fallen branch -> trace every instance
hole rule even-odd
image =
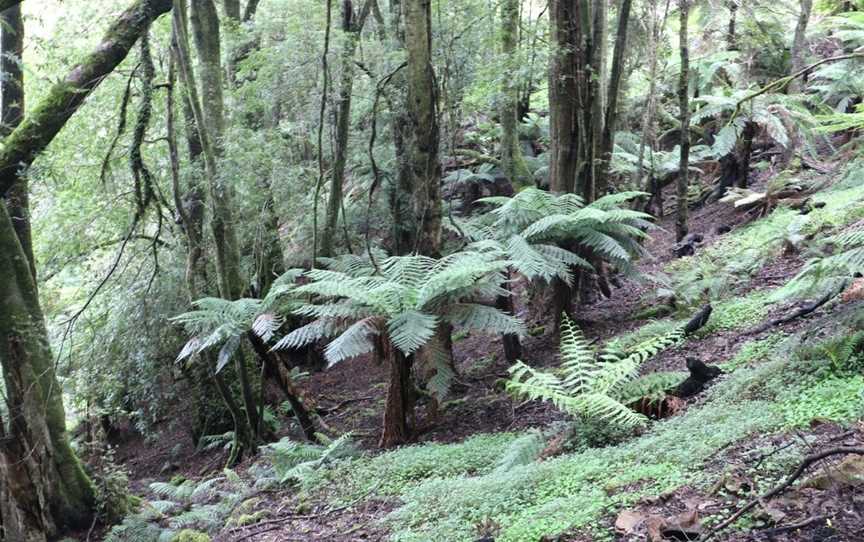
[[[839,447],[830,449],[817,453],[809,455],[805,458],[796,470],[782,483],[773,489],[762,495],[750,501],[731,516],[719,524],[706,534],[703,542],[708,540],[733,523],[757,505],[773,498],[782,493],[794,483],[811,465],[831,456],[849,454],[864,455],[864,448],[858,447]]]
[[[808,315],[812,313],[827,303],[846,289],[848,281],[844,281],[838,289],[828,292],[820,298],[797,309],[791,313],[785,316],[771,320],[744,333],[744,335],[755,335],[774,327]]]
[[[823,521],[827,520],[827,516],[822,515],[818,516],[814,516],[792,524],[774,528],[761,530],[757,531],[756,535],[763,536],[772,537],[776,535],[798,530]]]
[[[744,97],[737,102],[734,112],[729,121],[729,126],[733,122],[740,112],[745,103],[761,95],[774,91],[782,91],[789,83],[795,79],[806,75],[826,63],[864,57],[864,52],[853,52],[853,53],[826,58],[808,66],[792,74],[773,81],[764,87]]]

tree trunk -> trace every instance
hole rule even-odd
[[[95,504],[94,489],[70,445],[66,430],[61,388],[54,370],[54,362],[31,270],[6,208],[0,204],[0,276],[5,277],[0,283],[0,361],[2,365],[9,420],[8,436],[0,446],[0,455],[6,476],[0,482],[4,486],[0,493],[10,498],[3,505],[3,526],[7,534],[15,533],[26,541],[38,541],[53,537],[67,528],[82,528],[90,524]],[[16,540],[14,536],[5,539]]]
[[[2,113],[0,117],[0,136],[7,137],[23,120],[25,108],[25,92],[23,66],[24,26],[20,5],[16,5],[0,13],[0,68],[3,77],[0,81],[0,95],[2,95]],[[36,268],[33,253],[29,206],[29,189],[26,176],[21,176],[6,195],[6,204],[20,242],[28,259],[32,275],[36,280]]]
[[[662,26],[656,12],[657,6],[656,0],[651,0],[649,9],[651,16],[651,27],[648,46],[649,62],[649,87],[646,107],[642,121],[640,142],[636,170],[633,176],[633,187],[640,190],[644,185],[651,196],[651,200],[656,200],[658,195],[654,191],[655,184],[654,180],[653,169],[647,183],[643,183],[644,158],[646,147],[651,143],[652,155],[655,129],[656,87],[658,57],[657,48]]]
[[[522,83],[518,76],[519,68],[518,40],[520,23],[520,0],[504,0],[501,6],[502,27],[501,32],[501,44],[505,65],[505,72],[502,78],[501,101],[500,111],[502,135],[500,144],[501,164],[504,175],[516,185],[525,185],[531,181],[531,174],[524,159],[519,141],[518,124],[520,119],[519,106],[519,91]]]
[[[216,159],[220,148],[213,145],[215,128],[217,139],[221,138],[223,123],[223,107],[221,101],[221,67],[219,29],[215,8],[211,0],[198,0],[193,5],[193,23],[201,68],[208,73],[202,76],[202,81],[207,81],[212,85],[218,85],[218,89],[208,88],[205,83],[202,91],[207,97],[203,100],[199,99],[194,72],[191,65],[186,30],[187,25],[181,9],[175,11],[174,29],[178,34],[179,63],[189,101],[193,111],[203,152],[205,171],[208,181],[211,210],[211,229],[214,236],[216,251],[216,266],[220,297],[233,301],[241,297],[245,289],[245,283],[240,273],[240,258],[233,226],[228,187],[219,179]],[[231,456],[235,458],[242,454],[243,449],[254,449],[258,441],[256,433],[258,408],[255,403],[244,355],[240,352],[234,356],[234,364],[240,384],[244,405],[245,417],[239,417],[232,406],[230,393],[221,381],[221,376],[216,374],[216,382],[227,406],[231,409],[235,424],[235,440]]]
[[[4,277],[0,284],[0,355],[10,424],[0,443],[0,479],[3,502],[0,508],[4,540],[40,541],[54,537],[63,529],[85,527],[90,524],[95,506],[94,489],[70,446],[65,426],[65,412],[43,317],[37,296],[32,257],[25,252],[5,205],[0,205],[0,276]],[[49,90],[47,97],[5,140],[0,156],[0,196],[4,196],[19,183],[21,170],[29,166],[50,143],[98,84],[122,62],[133,45],[155,18],[171,9],[170,0],[139,0],[123,13],[109,29],[99,46],[62,81]],[[0,4],[2,10],[18,2]]]
[[[615,128],[617,123],[617,107],[624,65],[624,57],[632,0],[622,0],[619,14],[618,25],[612,63],[601,143],[600,144],[600,160],[597,175],[597,193],[601,196],[608,192],[609,186],[609,170],[614,149]],[[651,85],[655,84],[652,78]]]
[[[806,33],[813,5],[813,0],[801,0],[801,7],[794,35],[791,53],[791,73],[797,73],[805,67]],[[789,82],[788,87],[788,92],[793,94],[801,91],[801,81],[796,78]]]
[[[320,255],[329,257],[333,255],[334,241],[338,228],[338,222],[343,204],[343,197],[350,130],[350,123],[354,82],[354,61],[362,30],[371,7],[370,0],[368,0],[359,14],[355,14],[351,0],[345,0],[342,5],[342,29],[345,34],[345,41],[340,60],[340,86],[338,96],[339,101],[336,119],[335,153],[331,175],[331,181],[321,245]]]
[[[432,64],[431,31],[431,0],[404,0],[403,11],[407,55],[408,117],[410,123],[406,135],[405,147],[410,167],[412,190],[412,223],[414,251],[424,255],[436,257],[440,256],[442,219],[441,179],[442,173],[439,157],[439,131],[436,102],[436,83]]]
[[[241,18],[241,9],[240,0],[223,0],[223,6],[226,17],[230,20],[237,22],[239,22]],[[196,1],[198,0],[193,0],[193,5]]]
[[[505,359],[508,363],[512,364],[519,360],[522,355],[521,343],[518,335],[512,334],[506,334],[502,336],[502,343]],[[496,308],[511,316],[515,314],[514,296],[509,281],[502,286],[508,291],[508,295],[501,295],[496,298]]]
[[[729,20],[726,37],[727,47],[727,51],[737,51],[738,49],[736,30],[737,14],[739,8],[738,4],[738,0],[728,0],[729,14]],[[803,0],[806,1],[810,0]]]
[[[383,429],[379,447],[387,448],[407,443],[413,434],[414,424],[413,415],[416,398],[411,376],[411,371],[413,363],[413,356],[406,356],[397,348],[389,343],[385,348],[385,356],[390,368],[389,384],[383,421]]]
[[[678,91],[680,117],[680,156],[677,189],[676,239],[680,242],[688,234],[688,221],[689,163],[690,137],[689,129],[690,119],[688,86],[689,82],[689,51],[688,38],[689,0],[679,0],[680,10],[680,30],[679,34],[680,48],[681,70],[679,78]]]
[[[577,29],[581,23],[577,17],[577,2],[572,3],[562,0],[551,0],[549,8],[552,46],[549,75],[550,134],[551,139],[549,181],[551,191],[558,193],[571,193],[575,191],[576,176],[579,168],[578,151],[578,126],[574,96],[577,96],[577,54],[580,34]]]

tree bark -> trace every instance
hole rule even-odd
[[[505,64],[505,72],[502,78],[501,101],[500,111],[502,135],[500,145],[501,164],[504,175],[512,182],[518,185],[527,184],[531,179],[531,174],[525,162],[519,141],[518,124],[520,119],[519,108],[519,93],[521,82],[519,76],[519,56],[518,52],[521,0],[504,0],[501,6],[501,46]]]
[[[806,32],[808,26],[813,4],[813,0],[800,0],[801,7],[794,35],[791,53],[791,60],[792,62],[791,73],[797,73],[805,67]],[[789,93],[797,93],[801,91],[801,82],[797,79],[793,79],[788,86]]]
[[[676,240],[680,242],[688,234],[688,221],[689,163],[690,139],[689,127],[690,119],[688,86],[689,82],[689,51],[688,38],[689,0],[679,0],[680,14],[680,30],[679,34],[681,69],[679,78],[678,91],[680,123],[680,156],[677,186]]]
[[[737,51],[738,49],[736,30],[737,14],[739,8],[738,4],[738,0],[728,0],[729,14],[729,20],[726,37],[727,47],[727,51]]]
[[[86,527],[91,520],[95,502],[94,489],[70,445],[66,430],[61,388],[54,371],[54,361],[48,342],[48,336],[29,264],[5,207],[0,204],[0,276],[5,277],[0,283],[0,356],[5,386],[9,421],[8,436],[0,445],[0,456],[6,476],[0,482],[4,486],[0,493],[10,497],[3,505],[3,526],[7,534],[16,533],[25,541],[41,541],[54,536],[66,529]]]
[[[577,54],[580,34],[578,30],[580,23],[577,17],[577,6],[579,2],[569,2],[562,0],[551,0],[549,8],[552,46],[549,75],[550,137],[551,141],[549,178],[550,190],[559,193],[571,193],[575,191],[576,176],[579,168],[578,153],[578,127],[574,97],[577,96]]]
[[[0,446],[2,454],[2,509],[4,537],[10,540],[41,541],[67,528],[85,527],[91,522],[95,501],[94,489],[72,449],[66,433],[64,408],[36,288],[31,258],[25,252],[5,205],[0,205],[0,276],[4,277],[0,284],[0,355],[10,421]],[[0,156],[0,196],[4,196],[19,182],[21,170],[29,166],[50,143],[98,84],[123,61],[134,44],[154,19],[172,8],[170,0],[139,0],[124,12],[110,27],[99,46],[48,92],[47,96],[5,140]],[[3,9],[18,3],[0,4]]]
[[[414,426],[413,419],[414,406],[416,399],[411,377],[411,371],[413,363],[413,356],[405,356],[399,349],[392,345],[387,345],[385,354],[390,368],[389,384],[384,416],[382,434],[378,447],[387,448],[406,443],[413,435]]]
[[[502,336],[502,343],[505,359],[508,363],[512,364],[519,360],[522,355],[522,350],[519,336],[514,334],[506,334]],[[510,282],[506,282],[503,286],[509,294],[496,297],[496,308],[510,315],[515,315],[515,311],[514,296],[511,290]],[[509,271],[507,279],[509,280]]]
[[[226,17],[231,20],[239,22],[241,18],[241,9],[240,0],[223,0],[223,7]],[[196,1],[198,0],[193,0],[193,5]]]
[[[193,5],[193,26],[197,26],[196,39],[202,70],[213,71],[202,78],[212,84],[219,84],[218,90],[204,86],[201,91],[208,94],[204,100],[199,99],[197,84],[191,64],[183,10],[179,9],[175,12],[175,30],[178,34],[181,72],[195,119],[202,146],[211,206],[211,225],[216,247],[216,266],[220,297],[224,299],[235,300],[241,297],[245,289],[245,283],[240,273],[240,257],[233,226],[229,191],[218,175],[217,158],[220,147],[214,147],[212,129],[216,129],[220,135],[224,121],[221,99],[221,68],[219,27],[213,0],[197,0]],[[235,424],[235,440],[231,457],[241,456],[243,449],[255,450],[258,440],[254,430],[258,428],[256,407],[244,356],[240,353],[234,356],[235,366],[244,402],[245,421],[238,416],[231,404],[232,398],[221,381],[221,376],[217,374],[215,378],[226,403],[231,409]]]
[[[651,0],[649,9],[652,23],[648,44],[649,58],[649,87],[646,107],[642,121],[640,142],[636,170],[633,176],[633,185],[637,190],[645,186],[645,191],[650,193],[652,201],[656,201],[659,195],[655,193],[656,182],[654,182],[653,167],[647,183],[643,182],[644,159],[646,147],[653,142],[656,129],[655,121],[656,97],[656,79],[658,59],[657,46],[663,26],[656,11],[657,7],[657,0]],[[651,209],[650,200],[645,208]]]

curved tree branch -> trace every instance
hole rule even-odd
[[[54,85],[45,98],[3,142],[3,147],[0,151],[0,196],[4,195],[17,180],[20,170],[31,165],[37,156],[47,147],[95,88],[124,60],[135,43],[157,17],[169,11],[172,6],[171,0],[137,0],[111,25],[100,44],[60,82]],[[8,7],[16,2],[0,0],[0,8]]]

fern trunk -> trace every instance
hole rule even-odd
[[[522,355],[521,343],[518,335],[512,334],[504,334],[502,337],[502,344],[505,358],[508,363],[512,364],[516,362]],[[509,315],[515,315],[515,306],[514,297],[509,283],[506,283],[502,286],[508,291],[508,295],[501,295],[496,298],[496,308]]]
[[[378,447],[387,448],[407,443],[413,435],[414,425],[414,407],[416,400],[416,393],[412,384],[411,371],[414,360],[413,356],[407,356],[400,350],[391,344],[386,344],[385,349],[385,356],[390,369],[388,390],[385,409],[382,434]]]
[[[283,393],[290,404],[294,415],[306,439],[311,442],[316,442],[316,427],[311,415],[302,400],[300,394],[286,370],[277,353],[269,349],[266,343],[251,330],[247,335],[264,368],[264,374],[272,378]],[[262,404],[265,399],[261,397]]]

